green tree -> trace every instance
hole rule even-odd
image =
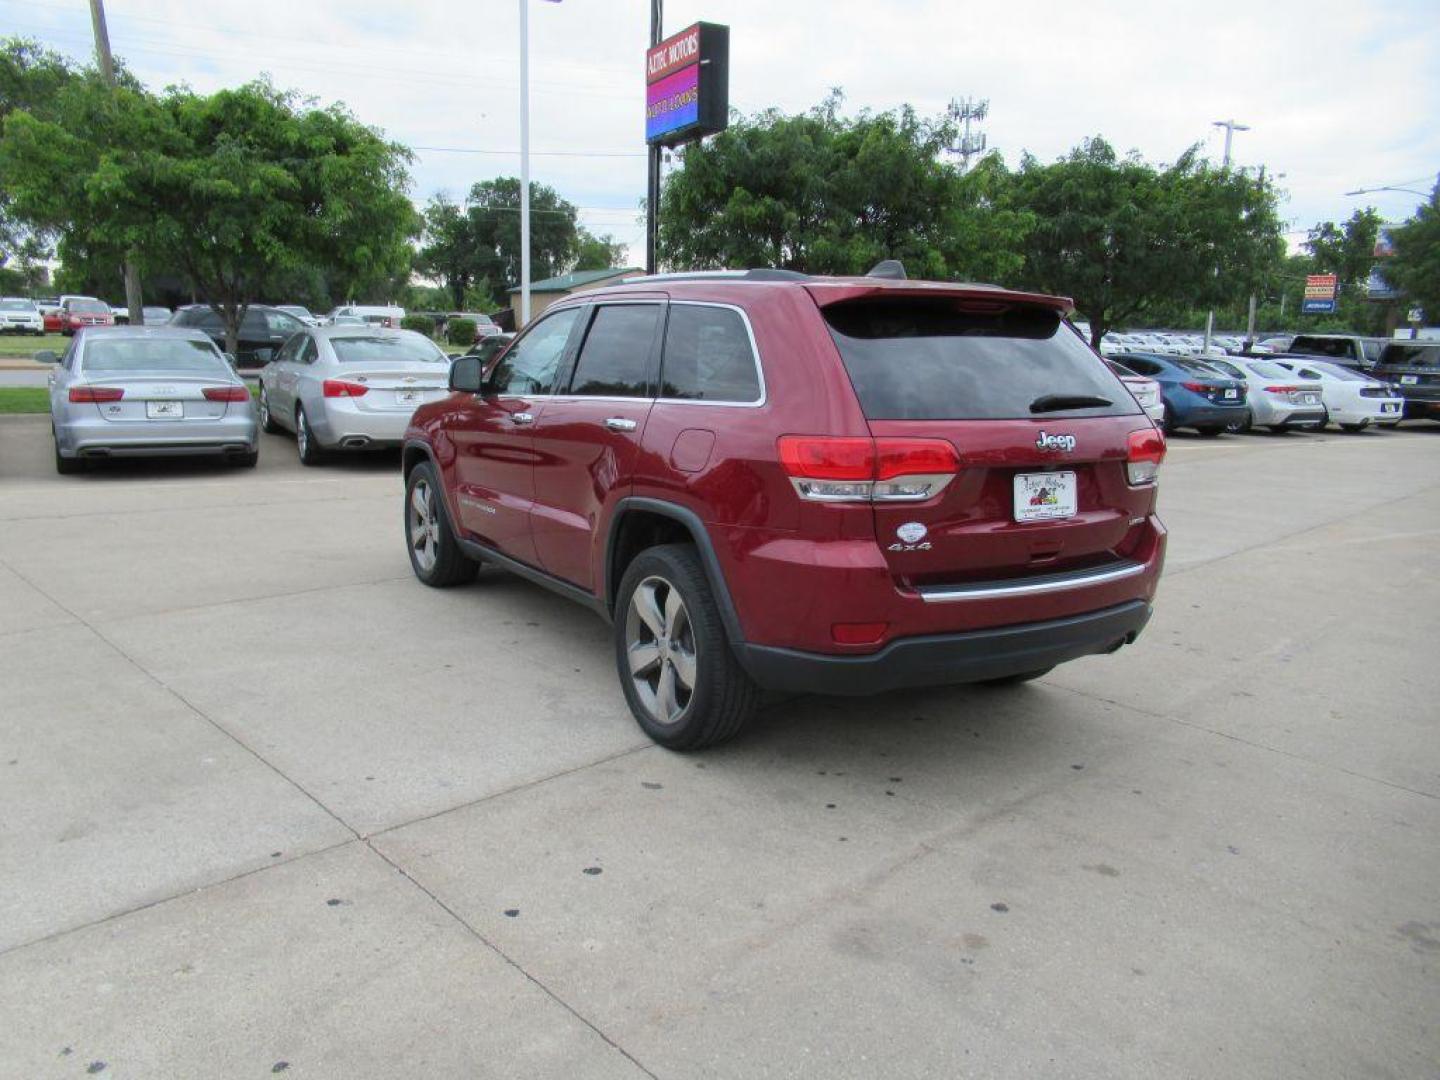
[[[464,296],[474,278],[478,262],[483,254],[478,251],[467,212],[442,194],[433,198],[422,213],[424,243],[416,254],[415,267],[421,274],[440,281],[449,295],[449,305],[456,310],[463,310]]]
[[[1029,218],[1009,202],[998,158],[966,177],[943,159],[956,133],[949,120],[923,120],[911,108],[847,118],[839,115],[843,97],[836,91],[809,113],[788,117],[773,109],[732,123],[726,132],[682,151],[683,168],[668,176],[662,196],[660,254],[667,266],[702,268],[771,266],[818,273],[862,273],[884,258],[902,259],[912,277],[989,277],[1019,267],[1013,252]]]
[[[1345,223],[1326,222],[1318,223],[1309,230],[1308,237],[1303,246],[1310,255],[1313,266],[1311,273],[1335,273],[1342,286],[1360,287],[1364,285],[1375,262],[1374,250],[1382,220],[1375,208],[1357,209]]]
[[[1023,285],[1072,297],[1091,325],[1092,343],[1097,345],[1108,328],[1144,316],[1163,305],[1222,306],[1258,288],[1285,250],[1273,189],[1236,171],[1214,168],[1192,148],[1170,166],[1154,168],[1134,154],[1119,159],[1106,141],[1095,137],[1054,163],[1044,164],[1027,154],[1014,177],[1017,201],[1036,218],[1024,244],[1025,265],[1017,280]]]
[[[581,225],[577,231],[574,262],[568,269],[575,271],[606,269],[621,266],[627,250],[626,245],[617,241],[609,233],[597,236]]]
[[[379,137],[339,105],[317,109],[263,81],[206,96],[179,87],[158,98],[128,84],[112,95],[95,79],[73,80],[59,91],[62,107],[53,120],[18,111],[8,117],[0,144],[0,173],[25,221],[54,230],[78,251],[136,251],[146,263],[177,267],[224,321],[231,351],[250,302],[280,292],[300,278],[322,269],[332,289],[346,296],[387,287],[410,270],[410,240],[419,223],[406,195],[408,151]]]
[[[20,109],[33,115],[51,116],[55,115],[60,89],[80,75],[68,59],[31,40],[13,37],[0,40],[0,133],[8,116]],[[37,230],[15,214],[9,184],[0,183],[0,270],[4,275],[6,292],[33,283],[38,264],[50,254],[51,245],[44,230]]]
[[[1400,292],[1405,304],[1422,307],[1428,320],[1433,321],[1440,317],[1440,183],[1436,183],[1427,202],[1419,207],[1414,215],[1400,226],[1389,231],[1395,254],[1383,261],[1381,272],[1386,281]]]

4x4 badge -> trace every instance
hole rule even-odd
[[[1069,453],[1074,451],[1077,441],[1073,435],[1065,434],[1050,435],[1041,429],[1036,440],[1037,449],[1044,450],[1058,451]]]

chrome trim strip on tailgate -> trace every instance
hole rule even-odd
[[[1040,576],[1020,581],[1006,580],[954,585],[920,587],[918,591],[923,601],[932,603],[1032,595],[1103,584],[1144,573],[1145,565],[1128,559],[1120,563],[1070,572]]]

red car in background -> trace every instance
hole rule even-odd
[[[60,331],[68,337],[84,327],[99,326],[113,326],[115,323],[113,311],[109,305],[98,299],[71,297],[63,299],[59,313]]]

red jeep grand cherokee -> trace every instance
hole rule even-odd
[[[414,572],[425,585],[446,586],[470,580],[481,561],[509,569],[581,602],[612,622],[620,686],[642,729],[663,746],[693,749],[735,735],[755,709],[763,689],[865,695],[905,686],[1030,680],[1059,663],[1132,643],[1147,622],[1163,559],[1165,531],[1155,513],[1156,476],[1166,443],[1120,381],[1063,320],[1069,300],[978,285],[909,281],[893,262],[862,278],[822,278],[775,270],[658,275],[587,293],[553,305],[483,370],[478,357],[455,360],[448,396],[416,410],[404,448],[406,538]]]

